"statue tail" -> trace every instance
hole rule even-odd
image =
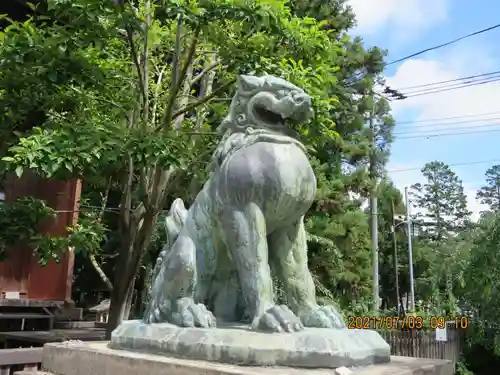
[[[181,198],[176,198],[172,204],[169,212],[165,220],[165,228],[167,235],[167,241],[165,247],[171,248],[174,243],[177,239],[185,222],[187,215],[187,211]]]
[[[167,235],[167,239],[157,259],[152,275],[151,282],[151,286],[153,285],[154,281],[159,273],[165,257],[169,252],[177,239],[184,225],[187,215],[187,211],[181,198],[176,198],[172,204],[168,214],[165,220],[165,230]]]

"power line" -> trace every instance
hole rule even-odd
[[[474,129],[483,128],[487,128],[495,126],[500,126],[500,123],[496,122],[497,123],[486,124],[472,125],[454,127],[442,128],[439,126],[446,126],[458,124],[458,125],[462,124],[459,122],[454,123],[434,124],[423,126],[415,127],[412,129],[405,129],[402,131],[393,133],[394,135],[417,134],[424,134],[428,132],[445,131],[452,131]],[[475,123],[467,121],[462,123],[465,124]],[[496,118],[495,120],[499,121],[500,118]],[[429,127],[432,129],[427,129]]]
[[[500,74],[500,71],[495,71],[493,72],[485,73],[481,74],[463,77],[449,80],[441,81],[434,82],[421,85],[412,86],[400,88],[398,89],[399,91],[404,90],[419,88],[432,86],[442,84],[455,82],[465,80],[472,79],[489,76],[493,75]]]
[[[434,123],[416,125],[412,125],[412,123],[402,123],[402,125],[398,122],[396,122],[396,128],[402,128],[403,131],[416,130],[421,130],[421,129],[425,130],[428,128],[440,130],[441,127],[446,126],[457,125],[474,124],[481,123],[478,125],[470,125],[471,127],[475,127],[480,126],[484,123],[488,123],[490,121],[500,121],[500,117],[495,117],[491,118],[486,118],[474,120],[469,120],[448,122]],[[459,126],[458,129],[462,127]]]
[[[484,83],[492,82],[500,78],[498,75],[494,77],[483,77],[479,79],[462,80],[462,81],[444,85],[433,87],[427,88],[413,89],[409,91],[400,89],[396,89],[401,93],[406,96],[422,93],[431,92],[433,91],[459,87],[462,86],[475,83],[481,83],[486,82]]]
[[[419,135],[400,137],[397,137],[398,140],[409,139],[422,139],[435,138],[449,136],[465,135],[476,134],[482,134],[496,132],[500,132],[500,129],[493,129],[495,130],[477,131],[464,132],[456,133],[431,134]]]
[[[449,117],[434,118],[417,120],[407,121],[398,121],[396,125],[403,124],[423,123],[426,122],[436,122],[448,120],[449,120],[472,117],[483,116],[495,114],[500,114],[500,111],[495,111],[491,112],[488,112],[476,114],[462,115],[460,115]]]
[[[458,131],[469,130],[469,133],[477,133],[476,129],[496,127],[500,125],[500,117],[490,117],[488,118],[481,118],[469,120],[437,123],[429,123],[421,125],[412,126],[413,123],[418,123],[423,121],[413,121],[401,122],[401,127],[399,122],[396,122],[396,128],[403,128],[398,131],[396,130],[392,135],[403,135],[428,137],[429,136],[440,136],[441,132]],[[433,119],[436,120],[445,120],[457,118],[462,118],[462,116],[455,116],[453,117]],[[462,132],[458,133],[444,133],[441,135],[447,135],[462,134]],[[498,112],[491,112],[485,114],[496,113],[500,113]]]
[[[414,53],[410,55],[403,57],[393,61],[384,65],[387,66],[392,65],[406,60],[420,55],[428,52],[442,48],[458,42],[465,39],[493,30],[500,27],[500,23],[483,29],[474,32],[441,44],[431,47],[425,49]]]
[[[459,85],[455,87],[447,87],[439,89],[434,90],[430,90],[417,93],[409,93],[409,95],[404,94],[406,93],[400,93],[402,94],[404,99],[421,96],[426,95],[443,92],[470,87],[496,82],[500,81],[500,77],[497,77],[497,78],[466,84]]]
[[[497,163],[500,162],[500,159],[490,159],[492,160],[473,161],[458,163],[446,164],[451,167],[456,166],[463,166],[479,164],[493,163]],[[409,171],[421,170],[422,168],[417,167],[415,168],[407,168],[401,169],[389,170],[386,172],[391,173],[397,173]]]
[[[400,88],[393,89],[392,87],[386,85],[383,92],[396,100],[403,100],[408,98],[442,92],[473,86],[500,81],[500,75],[493,76],[492,74],[497,72],[492,72],[487,76],[479,77],[479,79],[469,79],[466,77],[459,78],[450,83],[440,86],[444,81],[426,84],[421,86],[429,86],[426,88],[418,88],[418,86],[413,86],[413,89],[407,88],[406,90],[411,90],[410,92]],[[431,86],[437,86],[435,87],[429,87]]]

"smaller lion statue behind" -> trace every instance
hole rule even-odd
[[[218,128],[223,137],[213,156],[210,176],[188,211],[180,199],[174,200],[165,223],[168,239],[157,261],[151,292],[151,298],[143,319],[147,323],[166,322],[185,327],[215,327],[217,321],[230,322],[246,322],[253,329],[271,332],[292,332],[301,330],[305,327],[344,328],[345,324],[340,314],[331,306],[317,305],[313,280],[307,266],[307,247],[304,216],[314,200],[316,192],[316,179],[303,146],[288,125],[307,122],[313,114],[311,97],[300,88],[283,79],[268,75],[260,77],[239,75],[237,91],[232,100],[227,116]],[[275,304],[271,268],[282,281],[288,305]]]

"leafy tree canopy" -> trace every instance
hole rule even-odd
[[[98,0],[48,0],[46,9],[36,9],[38,16],[23,22],[13,22],[0,35],[0,114],[0,131],[5,141],[1,151],[5,169],[21,175],[27,168],[46,178],[81,178],[107,195],[110,190],[118,193],[118,247],[110,315],[113,326],[126,315],[126,305],[143,257],[154,237],[157,215],[164,207],[168,197],[189,179],[200,179],[217,137],[213,132],[225,112],[237,74],[274,74],[286,78],[312,94],[316,116],[311,124],[297,128],[311,153],[317,157],[317,168],[324,170],[322,198],[339,198],[341,212],[320,211],[324,219],[337,221],[340,229],[331,231],[331,240],[342,245],[346,254],[351,246],[363,250],[348,257],[346,280],[357,278],[356,271],[368,248],[366,219],[358,203],[347,198],[349,190],[363,190],[363,157],[367,155],[366,141],[360,136],[370,104],[369,96],[376,76],[382,69],[382,52],[377,49],[366,51],[359,39],[351,39],[344,31],[354,23],[352,14],[342,1],[322,2],[257,1],[231,0],[105,2]],[[85,232],[105,237],[101,230],[90,231],[83,223],[72,230],[73,238],[82,246]],[[351,162],[355,172],[344,173],[342,164]],[[331,242],[318,239],[323,249],[332,249]],[[331,176],[336,193],[326,193]],[[96,214],[88,224],[94,225],[103,215]],[[360,297],[364,285],[352,289]],[[352,213],[344,212],[350,205],[355,209]]]

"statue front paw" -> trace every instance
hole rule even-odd
[[[184,327],[216,328],[216,320],[212,312],[208,310],[204,304],[199,303],[195,304],[193,300],[189,298],[183,298],[177,301],[177,311],[173,315],[172,323]]]
[[[147,323],[154,323],[167,322],[182,327],[216,328],[216,320],[212,312],[208,310],[204,304],[197,304],[190,298],[182,298],[172,303],[164,303],[159,307],[153,308],[151,313],[144,317],[144,321]]]
[[[343,318],[337,311],[333,306],[316,306],[316,308],[306,311],[300,314],[301,321],[305,327],[326,328],[345,328],[346,326]]]
[[[299,318],[285,305],[274,305],[266,310],[263,314],[253,320],[252,329],[267,332],[294,332],[302,330],[304,328]]]

